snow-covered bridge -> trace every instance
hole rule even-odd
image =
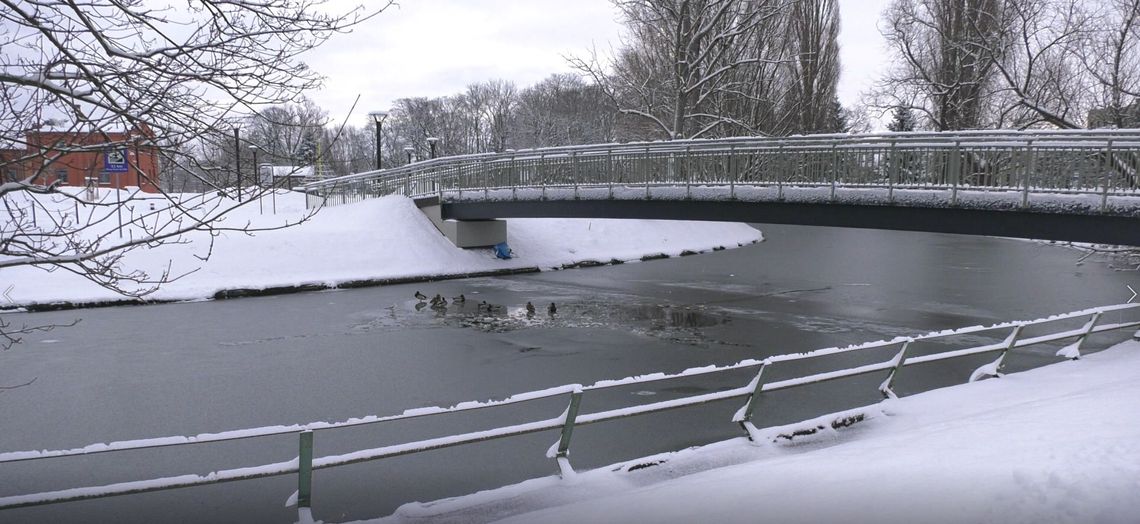
[[[306,184],[309,206],[334,205],[399,193],[417,199],[441,229],[461,246],[483,245],[505,233],[505,226],[493,219],[517,217],[575,217],[713,220],[908,230],[1140,245],[1140,130],[1039,130],[798,136],[781,138],[738,138],[589,145],[446,157]],[[463,240],[465,226],[474,233]]]

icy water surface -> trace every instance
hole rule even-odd
[[[505,397],[518,392],[741,360],[1003,320],[1024,319],[1126,301],[1139,277],[1092,258],[1079,265],[1080,252],[1021,241],[942,235],[763,225],[767,241],[756,246],[670,260],[556,272],[238,300],[3,316],[15,323],[63,323],[80,318],[78,326],[35,335],[0,356],[0,385],[36,382],[0,394],[0,451],[66,448],[100,442],[400,413],[403,409]],[[464,494],[556,472],[545,451],[559,436],[551,432],[315,472],[314,516],[331,521],[382,516],[404,503]],[[297,455],[295,436],[14,464],[0,468],[0,496],[287,461]],[[2,512],[2,522],[291,522],[296,513],[283,506],[297,481],[286,477]],[[730,418],[740,403],[733,401],[578,428],[570,454],[575,467],[589,468],[740,435]],[[316,434],[316,455],[326,455],[558,416],[565,408],[565,397],[502,409]],[[773,394],[756,413],[761,425],[785,423],[877,401],[878,375]],[[584,412],[740,387],[752,377],[742,373],[622,388],[583,397]],[[905,369],[897,388],[903,394],[964,381],[987,358]],[[844,357],[830,363],[771,368],[771,379],[855,365],[878,355]],[[1048,347],[1025,351],[1010,362],[1015,369],[1056,361]],[[413,298],[415,291],[448,299],[446,308],[434,308]],[[953,342],[978,345],[993,339],[971,335]]]

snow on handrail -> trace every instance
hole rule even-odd
[[[501,400],[463,402],[448,408],[430,407],[407,410],[398,415],[355,418],[336,423],[316,422],[302,425],[272,426],[189,436],[166,437],[94,444],[76,449],[0,453],[0,463],[126,450],[182,445],[295,433],[304,435],[317,430],[340,428],[500,406],[570,394],[573,400],[584,392],[756,367],[764,368],[773,364],[914,342],[1009,328],[1015,329],[1005,341],[899,360],[901,353],[884,361],[761,384],[759,372],[746,386],[721,391],[573,416],[567,411],[557,417],[484,430],[393,445],[318,458],[305,463],[312,469],[321,469],[489,440],[562,428],[564,434],[575,425],[589,424],[742,397],[751,397],[760,393],[889,370],[895,373],[901,367],[996,351],[1001,351],[1125,328],[1140,327],[1140,320],[1094,326],[1103,313],[1140,308],[1140,304],[1122,304],[1092,308],[1025,321],[1004,322],[986,326],[976,326],[940,331],[914,336],[770,357],[763,360],[748,359],[731,365],[695,367],[673,374],[656,373],[615,380],[603,380],[589,386],[574,384],[517,394]],[[105,497],[288,474],[302,471],[301,457],[290,461],[213,472],[206,475],[186,475],[22,495],[0,497],[0,509],[12,508]],[[1094,316],[1084,327],[1018,340],[1017,335],[1022,328],[1086,316]],[[753,423],[749,420],[742,420],[746,427]]]
[[[983,151],[1036,149],[1046,152],[1078,152],[1083,155],[1120,151],[1132,155],[1140,146],[1140,134],[1134,130],[989,130],[985,131],[884,133],[860,135],[832,134],[781,137],[746,137],[577,145],[471,154],[436,158],[387,169],[351,174],[312,182],[304,186],[305,191],[316,194],[325,191],[336,191],[364,183],[383,186],[386,192],[401,191],[410,196],[436,193],[446,182],[467,189],[482,189],[488,184],[484,176],[478,182],[469,176],[464,184],[451,177],[463,170],[477,169],[485,173],[488,166],[505,163],[514,166],[552,163],[565,165],[564,159],[659,159],[676,155],[697,156],[736,154],[830,151],[851,151],[858,154],[892,151],[945,152],[950,148],[975,148]],[[432,183],[434,187],[422,187],[414,191],[407,185],[411,181]],[[357,186],[361,198],[380,195]],[[337,204],[336,198],[324,204]],[[1051,184],[1061,183],[1050,178]],[[1128,170],[1129,166],[1123,165],[1120,169]]]

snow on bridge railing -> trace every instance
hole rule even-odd
[[[1140,304],[1125,304],[1081,310],[1034,320],[968,327],[843,347],[828,348],[802,353],[776,355],[759,360],[749,359],[731,365],[698,367],[671,374],[656,373],[615,380],[603,380],[589,386],[573,384],[514,395],[502,400],[464,402],[451,407],[428,407],[407,410],[398,415],[361,417],[341,421],[265,427],[186,436],[176,436],[95,444],[67,450],[23,451],[0,453],[0,464],[134,450],[229,441],[286,434],[299,435],[299,456],[282,462],[217,471],[204,475],[192,474],[12,496],[0,497],[0,510],[293,474],[298,474],[298,489],[288,500],[302,512],[311,511],[312,470],[328,468],[550,430],[560,430],[560,436],[547,452],[547,457],[555,460],[563,477],[575,474],[569,462],[570,440],[575,427],[607,421],[743,397],[746,401],[732,418],[753,441],[761,441],[765,434],[755,424],[757,403],[764,393],[874,373],[887,373],[877,390],[886,398],[896,398],[893,385],[904,367],[987,353],[998,353],[997,359],[976,369],[969,378],[969,383],[988,376],[1001,376],[1007,352],[1032,345],[1076,339],[1055,354],[1068,359],[1079,358],[1082,346],[1091,334],[1140,327]],[[569,404],[559,416],[497,428],[313,458],[314,432],[506,406],[569,394]],[[747,384],[725,390],[583,414],[579,413],[580,400],[588,392],[744,370],[757,369]],[[899,349],[890,359],[841,369],[768,382],[764,381],[764,370],[777,364],[894,347]],[[907,354],[918,343],[1006,330],[1010,332],[999,342],[912,356]],[[1073,319],[1086,319],[1080,328],[1056,330],[1031,337],[1022,337],[1027,328],[1046,326]],[[1108,313],[1133,319],[1110,323],[1101,323]]]
[[[486,199],[494,189],[511,189],[510,198],[517,198],[519,189],[565,187],[579,188],[608,187],[612,198],[613,187],[643,187],[647,193],[653,186],[728,187],[730,198],[739,198],[735,186],[779,187],[783,199],[783,187],[879,187],[891,192],[896,188],[917,187],[952,190],[944,199],[956,206],[958,190],[1021,192],[1020,205],[1026,208],[1037,194],[1080,193],[1100,196],[1099,212],[1109,209],[1109,196],[1140,197],[1140,130],[1057,130],[989,131],[884,133],[860,135],[833,134],[784,137],[748,137],[581,145],[443,157],[378,171],[372,171],[318,181],[304,186],[310,207],[341,204],[391,194],[415,197],[483,194]]]

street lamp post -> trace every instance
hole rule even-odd
[[[436,158],[436,149],[437,143],[441,140],[437,137],[429,137],[426,139],[429,144],[430,149],[430,153],[429,158],[432,159]]]
[[[260,179],[261,173],[257,158],[258,146],[253,143],[248,146],[251,151],[253,156],[253,161],[254,171],[251,187],[255,184],[260,188],[261,184],[261,180]],[[259,214],[263,214],[263,199],[259,190],[258,192],[259,210]]]
[[[237,199],[239,203],[242,201],[241,186],[241,170],[240,165],[241,161],[240,154],[240,145],[239,130],[236,126],[233,130],[235,147],[235,165],[237,189]]]
[[[376,147],[375,162],[376,170],[382,169],[382,150],[381,146],[382,128],[383,121],[388,117],[389,113],[385,111],[374,111],[369,113],[369,114],[374,120],[376,128]]]

